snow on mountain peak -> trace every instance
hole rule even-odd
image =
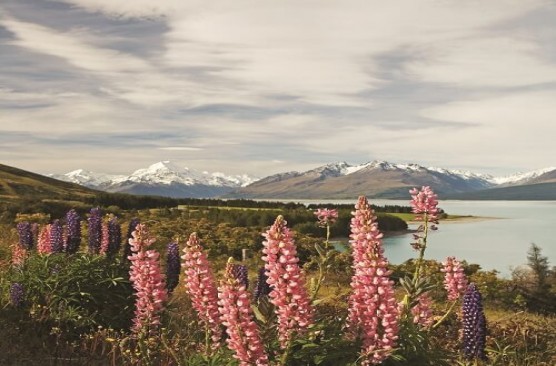
[[[145,168],[136,170],[132,174],[127,176],[121,175],[112,175],[95,173],[82,169],[78,169],[62,175],[49,175],[54,178],[79,184],[91,187],[106,186],[127,182],[160,185],[164,185],[181,184],[190,186],[195,185],[205,185],[219,187],[240,187],[248,185],[258,180],[245,174],[228,176],[221,172],[211,173],[204,171],[203,172],[184,167],[166,160],[155,163]]]
[[[93,188],[95,188],[112,180],[121,178],[121,176],[101,173],[97,173],[83,169],[77,169],[64,174],[49,174],[50,177],[64,181],[74,183]]]
[[[531,180],[549,172],[556,170],[556,167],[550,167],[536,170],[522,173],[522,172],[511,175],[499,177],[491,177],[491,182],[497,185],[513,184],[517,184],[525,182]]]

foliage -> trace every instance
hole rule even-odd
[[[554,280],[556,273],[551,270],[549,266],[548,258],[542,255],[542,249],[533,242],[527,254],[528,264],[529,269],[523,268],[514,269],[512,276],[514,286],[514,290],[519,304],[531,311],[548,314],[556,314],[556,282]]]
[[[8,274],[7,281],[11,283],[17,282],[22,284],[25,291],[24,308],[32,318],[39,322],[47,322],[70,332],[74,332],[100,326],[120,329],[129,328],[133,302],[130,283],[127,279],[127,268],[123,266],[116,260],[111,260],[105,257],[95,256],[80,253],[73,255],[55,254],[43,256],[39,255],[31,255],[22,266],[13,268]]]
[[[184,275],[170,297],[161,321],[159,336],[138,340],[129,330],[133,313],[132,287],[128,280],[129,262],[120,260],[118,255],[110,257],[82,253],[39,255],[32,251],[22,266],[9,268],[6,260],[0,263],[0,365],[15,360],[19,364],[59,364],[63,358],[70,364],[109,365],[238,365],[225,346],[209,351],[205,346],[205,333],[183,287]],[[305,335],[296,336],[287,353],[283,353],[277,340],[275,308],[263,297],[251,303],[270,362],[288,365],[357,365],[361,343],[345,336],[346,303],[350,293],[351,262],[350,249],[337,251],[329,239],[347,231],[351,207],[338,206],[338,222],[329,227],[329,235],[315,224],[314,214],[303,205],[248,201],[183,200],[180,210],[152,197],[136,203],[124,195],[118,200],[106,195],[101,204],[136,208],[124,214],[123,225],[137,215],[158,239],[152,246],[165,254],[167,242],[182,241],[191,233],[196,231],[203,242],[216,278],[222,278],[222,269],[228,256],[241,259],[243,249],[248,249],[249,258],[241,264],[247,266],[252,284],[261,264],[259,256],[263,240],[261,233],[280,213],[295,227],[294,237],[300,262],[308,278],[320,282],[320,291],[315,291],[315,323]],[[499,278],[497,271],[482,271],[479,266],[463,262],[464,272],[482,294],[487,315],[487,360],[464,361],[460,355],[460,336],[461,320],[454,302],[446,301],[440,263],[423,258],[391,267],[398,297],[411,293],[408,305],[415,304],[419,294],[428,293],[434,301],[435,327],[425,328],[413,322],[408,311],[400,324],[399,342],[395,354],[382,364],[391,365],[553,365],[556,353],[556,319],[549,315],[531,314],[528,310],[549,313],[550,307],[536,300],[555,292],[555,276],[539,249],[529,258],[531,266],[510,280]],[[0,258],[9,258],[8,244],[18,242],[11,226],[0,231]],[[25,299],[20,309],[8,303],[9,287],[17,281],[24,289]],[[53,214],[39,218],[32,215],[20,216],[18,221],[48,222],[51,218],[62,217],[64,212],[40,209]],[[91,208],[90,203],[101,203],[92,199],[76,210],[82,214]],[[379,215],[379,227],[383,230],[391,216]],[[408,212],[406,207],[389,207],[390,212]]]

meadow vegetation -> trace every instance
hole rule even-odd
[[[76,205],[80,231],[77,251],[67,250],[73,232],[66,212],[74,201],[28,207],[12,205],[8,213],[4,212],[0,233],[0,364],[5,365],[327,365],[552,365],[556,363],[556,274],[539,246],[532,244],[527,256],[529,267],[516,270],[509,279],[499,277],[497,271],[484,271],[477,265],[450,257],[443,263],[427,259],[428,231],[435,229],[444,213],[436,207],[434,194],[429,191],[414,191],[411,207],[370,207],[362,197],[354,206],[330,206],[326,211],[304,205],[248,201],[189,200],[180,202],[147,200],[140,204],[125,195],[118,199],[101,195]],[[400,265],[388,265],[381,243],[381,232],[407,230],[407,223],[389,212],[423,220],[412,244],[417,255]],[[348,251],[338,252],[330,243],[330,238],[348,238],[352,239]],[[91,207],[102,206],[101,220],[96,220]],[[176,245],[184,258],[176,258]],[[54,233],[61,226],[61,236]]]

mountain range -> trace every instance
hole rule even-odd
[[[535,192],[533,199],[538,199],[553,191],[545,184],[556,183],[556,168],[552,167],[500,177],[466,171],[422,166],[417,164],[397,164],[384,161],[374,161],[357,165],[351,165],[345,162],[332,163],[302,172],[295,171],[276,174],[260,179],[244,175],[229,176],[222,173],[211,173],[192,170],[163,160],[146,168],[137,170],[128,176],[96,173],[80,169],[61,175],[50,175],[54,178],[79,184],[92,188],[105,191],[149,195],[158,195],[172,197],[193,197],[263,198],[282,199],[352,199],[362,194],[375,198],[406,199],[408,188],[429,185],[443,198],[455,198],[466,199],[467,194],[482,192],[490,192],[481,196],[496,199],[497,191],[514,198],[524,194],[523,199],[527,199],[530,190],[524,187],[533,187]],[[521,187],[517,191],[512,187]]]
[[[65,174],[51,174],[50,177],[57,179],[82,185],[91,188],[111,192],[161,196],[176,198],[188,197],[195,198],[221,196],[235,189],[248,185],[257,179],[246,175],[237,175],[229,176],[219,172],[212,173],[198,171],[177,165],[169,161],[161,161],[143,169],[139,169],[128,175],[113,175],[88,171],[83,169],[75,170]]]
[[[309,199],[352,199],[362,194],[375,198],[402,199],[407,198],[409,188],[426,185],[431,186],[441,197],[466,199],[465,194],[490,190],[492,199],[496,199],[496,189],[556,182],[556,168],[547,168],[508,176],[500,177],[460,170],[451,170],[442,168],[426,167],[416,164],[396,164],[384,161],[374,161],[363,164],[353,165],[342,162],[329,164],[303,172],[289,172],[272,175],[229,193],[227,197],[244,198]]]

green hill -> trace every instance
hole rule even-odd
[[[556,200],[556,183],[541,183],[539,184],[534,184],[506,187],[489,189],[471,192],[468,192],[447,197],[448,199],[471,200]]]
[[[172,198],[151,196],[143,196],[120,193],[108,193],[95,190],[72,183],[65,182],[16,168],[0,164],[0,222],[12,222],[17,213],[33,213],[38,212],[47,213],[54,217],[60,217],[72,207],[83,212],[97,206],[106,207],[111,206],[115,209],[140,209],[160,207],[177,207],[180,201]]]
[[[25,200],[66,200],[85,201],[93,197],[100,192],[75,184],[61,181],[16,168],[0,164],[0,197],[1,201],[14,202]]]

